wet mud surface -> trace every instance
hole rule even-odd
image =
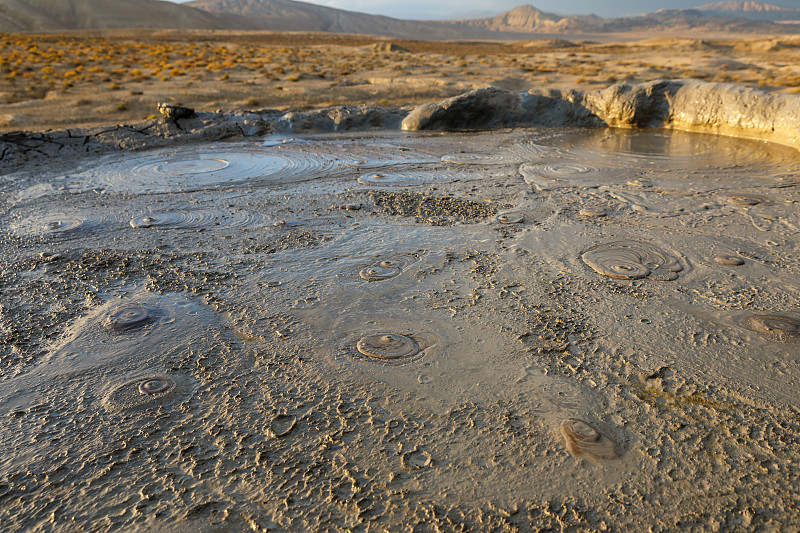
[[[9,173],[0,182],[0,293],[0,449],[0,523],[10,530],[301,531],[647,530],[712,529],[751,531],[798,528],[800,345],[800,159],[793,149],[761,142],[677,132],[559,129],[439,134],[311,135],[232,143],[212,143],[56,161]]]

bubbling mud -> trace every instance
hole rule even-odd
[[[9,225],[9,230],[13,233],[20,236],[69,236],[82,233],[87,233],[109,224],[110,220],[100,215],[95,214],[85,217],[81,215],[58,215],[47,214],[43,215],[32,215]]]
[[[496,219],[503,224],[519,224],[525,222],[525,216],[521,213],[510,212],[508,213],[504,213],[497,216]]]
[[[402,271],[402,264],[395,261],[387,260],[363,269],[359,273],[361,278],[368,281],[381,281],[398,276]]]
[[[438,342],[439,338],[430,333],[410,333],[380,332],[363,336],[356,344],[356,350],[362,357],[358,358],[389,365],[400,365],[409,363],[417,360],[424,356],[426,350]]]
[[[379,359],[383,360],[388,359],[406,359],[416,356],[420,351],[420,347],[413,337],[401,334],[391,333],[382,333],[365,336],[357,342],[357,348],[359,352],[371,358]]]
[[[385,173],[373,173],[360,176],[357,181],[364,185],[384,187],[398,187],[419,185],[437,182],[452,181],[460,179],[459,175],[453,173],[443,172],[389,172]]]
[[[555,152],[552,148],[544,146],[533,140],[528,140],[515,143],[509,148],[509,154],[516,155],[524,162],[531,162],[552,154]]]
[[[561,423],[560,427],[561,433],[565,441],[567,448],[574,457],[586,457],[593,460],[610,460],[618,457],[615,444],[612,440],[605,436],[587,422],[576,418],[568,418]]]
[[[169,376],[148,376],[148,377],[136,379],[128,382],[113,391],[106,400],[107,408],[113,412],[130,410],[154,408],[165,404],[177,395],[177,382]]]
[[[158,213],[151,213],[130,219],[129,225],[134,228],[175,229],[206,229],[212,227],[240,228],[255,225],[261,222],[261,217],[253,213],[243,211],[229,212],[210,210],[177,211]]]
[[[525,182],[542,189],[569,187],[596,187],[600,185],[612,183],[631,177],[631,171],[623,168],[603,166],[575,161],[559,161],[548,163],[527,163],[520,166],[519,171]]]
[[[121,334],[141,330],[153,323],[157,320],[157,315],[154,311],[144,307],[138,306],[128,306],[114,312],[103,321],[103,326],[108,332]]]
[[[598,273],[616,279],[629,280],[646,278],[663,281],[671,281],[677,279],[678,273],[683,270],[683,266],[677,258],[672,256],[650,244],[633,241],[620,241],[598,245],[588,250],[582,254],[583,261]]]
[[[470,153],[467,152],[463,153],[455,153],[442,156],[442,161],[460,165],[484,165],[488,166],[497,165],[514,165],[523,163],[524,159],[517,154],[509,153],[482,153],[474,152]]]
[[[88,185],[104,187],[113,192],[156,193],[201,190],[238,184],[265,185],[303,181],[327,176],[346,169],[344,160],[319,152],[288,147],[281,147],[257,149],[247,145],[235,146],[225,150],[214,146],[185,149],[158,150],[132,158],[107,158],[106,163],[92,170],[76,175],[76,179],[88,181]]]
[[[153,378],[149,378],[139,383],[139,392],[142,394],[161,394],[170,390],[175,386],[174,382],[168,378],[162,377],[157,377]]]
[[[751,315],[741,319],[740,324],[746,328],[758,333],[766,338],[782,342],[796,342],[800,341],[800,321],[792,317],[777,315]]]
[[[390,279],[399,276],[407,266],[419,260],[419,258],[411,254],[407,255],[400,254],[393,256],[385,257],[376,261],[370,265],[359,270],[359,277],[364,280],[372,282]]]

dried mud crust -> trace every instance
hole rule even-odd
[[[371,191],[358,197],[365,204],[373,206],[373,211],[379,214],[395,216],[412,217],[418,222],[434,225],[451,225],[457,222],[466,222],[470,223],[479,222],[495,215],[501,206],[461,198],[438,196],[429,194],[406,192]]]
[[[246,527],[284,531],[300,528],[340,530],[389,524],[396,529],[424,524],[443,530],[491,529],[501,531],[572,527],[601,530],[621,527],[701,528],[713,521],[725,529],[742,530],[777,527],[791,510],[773,498],[792,489],[800,479],[792,464],[800,428],[796,412],[780,414],[684,383],[667,367],[646,375],[624,374],[605,385],[618,388],[618,398],[611,407],[627,410],[647,461],[634,474],[639,480],[608,482],[603,473],[614,473],[616,466],[598,467],[572,459],[555,428],[515,403],[487,402],[458,404],[441,414],[386,409],[388,403],[404,401],[403,395],[374,383],[323,382],[307,368],[299,380],[296,366],[263,359],[264,367],[253,373],[230,375],[210,356],[239,349],[222,337],[211,342],[205,350],[174,364],[176,370],[196,371],[202,382],[189,400],[143,417],[127,411],[116,415],[97,408],[90,396],[77,405],[64,396],[44,411],[42,405],[12,412],[4,424],[20,436],[42,431],[43,442],[68,434],[59,458],[23,471],[0,473],[0,487],[5,523],[29,527],[77,520],[91,528],[135,528],[144,525],[212,525],[220,529]],[[573,490],[592,495],[529,499],[525,485],[506,486],[504,476],[515,479],[521,469],[534,472],[541,468],[572,473]],[[58,507],[53,519],[53,496],[64,486],[95,481],[85,489],[93,496]],[[431,493],[424,488],[451,479],[472,479],[481,490]],[[709,492],[695,481],[728,475],[733,470],[743,477],[725,491]],[[516,493],[511,502],[486,502],[499,486]],[[122,513],[112,499],[103,496],[108,490],[127,495]],[[724,452],[745,445],[755,457]],[[198,489],[196,479],[216,479],[219,484]],[[664,498],[681,503],[666,513],[661,505]],[[452,460],[452,456],[468,452],[468,461]],[[107,476],[106,471],[124,470],[125,476]],[[65,431],[79,421],[84,431]]]
[[[145,251],[130,253],[107,250],[75,250],[64,255],[31,258],[6,265],[0,277],[4,303],[0,309],[3,325],[0,335],[2,343],[4,369],[21,368],[36,361],[42,354],[46,344],[60,335],[72,319],[101,304],[106,294],[97,288],[112,286],[120,282],[141,281],[156,291],[177,291],[201,295],[213,302],[215,298],[213,289],[227,285],[232,278],[231,274],[211,270],[201,257],[194,255]],[[39,275],[19,276],[20,272],[33,272]]]
[[[200,229],[131,228],[128,213],[116,219],[118,231],[25,237],[2,235],[9,254],[0,259],[4,371],[20,379],[24,393],[7,395],[9,379],[0,383],[0,522],[11,529],[236,530],[418,530],[465,531],[721,529],[745,531],[796,528],[795,495],[800,476],[800,412],[765,385],[763,397],[713,366],[735,367],[734,350],[764,357],[766,378],[792,377],[795,342],[786,342],[787,323],[779,337],[742,326],[743,308],[718,330],[688,317],[685,308],[708,307],[714,297],[728,296],[738,304],[713,304],[728,310],[746,306],[793,318],[796,265],[791,233],[774,229],[793,213],[779,202],[764,207],[775,220],[758,238],[783,239],[778,247],[756,246],[750,222],[740,211],[716,209],[708,219],[688,213],[669,219],[645,219],[631,210],[615,209],[601,220],[580,218],[575,208],[602,193],[595,189],[543,191],[534,196],[511,168],[492,174],[479,194],[494,202],[462,201],[460,185],[442,184],[435,196],[392,191],[383,205],[349,189],[355,179],[286,185],[277,191],[250,189],[185,194],[183,201],[254,211],[268,223],[233,229],[212,224]],[[671,283],[613,279],[599,274],[582,262],[581,254],[599,243],[643,240],[680,255],[684,268]],[[112,296],[141,290],[200,312],[200,327],[164,321],[182,314],[165,305],[164,320],[124,335],[105,335],[92,351],[65,336],[91,317],[93,327],[125,305],[102,307]],[[395,366],[336,356],[342,343],[354,350],[367,335],[433,332],[438,340],[424,356]],[[601,451],[567,442],[561,425],[572,418],[582,420],[600,434]],[[532,213],[542,202],[559,214],[504,226],[494,218],[507,208]],[[110,211],[121,203],[150,205],[154,197],[125,195],[96,209]],[[421,209],[454,225],[408,224],[386,215],[423,219]],[[384,350],[362,341],[363,355],[381,361],[406,355]],[[733,270],[712,260],[718,254],[735,252],[748,260]],[[71,368],[79,347],[100,367],[86,371]],[[38,200],[33,208],[58,207],[75,197],[60,194]],[[66,375],[26,378],[57,363],[65,358]],[[364,204],[359,212],[328,208],[342,196]],[[133,372],[104,363],[122,355],[137,364]],[[360,272],[378,266],[393,274],[372,282]]]

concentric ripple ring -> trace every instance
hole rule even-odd
[[[395,360],[411,358],[420,353],[420,347],[416,340],[411,336],[395,333],[378,333],[380,334],[367,335],[359,340],[356,347],[360,353],[368,357],[381,360]]]
[[[756,332],[767,338],[783,342],[787,342],[791,341],[795,342],[800,341],[800,320],[791,317],[779,315],[753,315],[745,317],[741,320],[741,324],[748,329]]]
[[[463,165],[506,165],[519,164],[524,162],[522,158],[518,155],[506,153],[455,153],[442,156],[441,161]]]
[[[420,184],[431,183],[437,181],[449,181],[453,179],[452,175],[444,173],[424,172],[394,172],[392,173],[373,173],[360,176],[357,181],[363,185],[378,186],[406,186]]]
[[[392,278],[398,276],[401,272],[401,268],[398,266],[388,266],[374,265],[363,269],[359,273],[361,278],[368,281],[380,281]]]
[[[175,382],[169,378],[161,376],[159,377],[148,378],[140,382],[138,387],[139,393],[147,395],[154,395],[164,393],[169,391],[175,387]]]
[[[172,378],[165,376],[150,376],[129,381],[116,389],[107,397],[107,406],[113,411],[118,411],[136,409],[146,409],[161,406],[176,396],[174,394],[177,390],[177,382]]]
[[[679,260],[654,246],[646,243],[633,241],[621,241],[598,245],[583,253],[582,258],[587,265],[602,275],[617,279],[629,280],[647,278],[665,281],[677,279],[678,273],[684,269]]]
[[[118,333],[123,333],[141,329],[155,320],[153,314],[146,308],[138,306],[129,306],[116,311],[105,320],[104,326],[107,330]]]

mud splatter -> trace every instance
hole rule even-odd
[[[272,436],[279,438],[289,435],[294,429],[297,422],[295,416],[282,414],[275,417],[270,421],[270,432]]]
[[[577,457],[585,457],[595,460],[607,460],[614,459],[618,457],[615,444],[612,440],[605,436],[587,422],[576,418],[570,418],[563,421],[560,426],[561,433],[565,440],[566,445],[571,454]]]
[[[766,338],[782,342],[796,342],[800,341],[800,320],[788,316],[778,315],[750,315],[741,319],[740,322],[744,327],[760,334]]]
[[[652,245],[646,243],[633,241],[620,241],[598,245],[588,250],[582,254],[583,261],[598,273],[612,278],[627,280],[647,278],[656,280],[669,281],[677,279],[678,273],[683,270],[683,266],[678,259]]]

